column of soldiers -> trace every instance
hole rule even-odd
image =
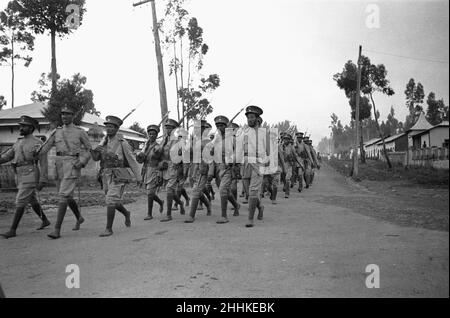
[[[29,203],[42,222],[39,231],[51,225],[39,202],[39,193],[48,181],[48,171],[47,154],[52,147],[56,147],[56,180],[59,203],[54,231],[47,236],[53,239],[60,239],[62,225],[68,206],[72,211],[76,220],[73,230],[78,231],[84,220],[74,196],[82,170],[91,158],[100,163],[102,186],[105,194],[106,212],[106,230],[99,236],[106,237],[113,235],[113,226],[116,209],[123,215],[126,228],[131,226],[131,212],[126,209],[123,203],[123,196],[127,184],[136,181],[138,186],[144,186],[147,194],[147,212],[144,220],[149,221],[154,219],[153,210],[154,202],[159,203],[159,212],[163,213],[166,204],[166,215],[160,222],[173,221],[172,210],[179,209],[181,215],[185,215],[185,206],[190,208],[184,223],[194,223],[200,203],[206,207],[208,216],[212,214],[211,203],[215,194],[212,185],[214,178],[218,188],[221,212],[217,224],[229,223],[227,211],[229,201],[234,211],[233,216],[239,216],[241,207],[238,201],[238,183],[241,179],[245,198],[243,203],[248,205],[248,220],[245,226],[249,228],[253,227],[256,210],[258,220],[263,220],[265,208],[261,201],[265,192],[269,192],[271,204],[277,204],[278,187],[281,180],[286,199],[290,197],[290,191],[297,182],[299,192],[303,191],[303,180],[308,189],[314,180],[314,169],[321,169],[318,157],[309,138],[302,133],[297,133],[294,139],[289,133],[282,133],[278,136],[272,132],[261,133],[263,109],[250,105],[246,110],[247,124],[242,127],[232,122],[225,116],[218,116],[213,120],[218,132],[210,138],[211,125],[202,119],[199,129],[202,137],[191,144],[186,131],[178,130],[180,123],[168,118],[164,123],[163,142],[157,143],[161,125],[151,125],[147,127],[148,139],[142,151],[135,156],[130,146],[119,132],[124,121],[112,115],[105,118],[106,136],[93,150],[86,132],[72,123],[76,115],[72,109],[65,107],[61,110],[62,125],[53,131],[45,143],[32,135],[38,124],[35,119],[23,115],[19,123],[21,136],[11,149],[0,157],[0,164],[11,161],[17,176],[16,210],[10,230],[2,235],[5,239],[15,237],[18,225],[24,213],[25,208]],[[165,202],[157,196],[162,187],[166,189]],[[184,186],[189,180],[192,187],[190,198]],[[183,159],[179,163],[172,160],[176,153]],[[213,160],[208,161],[204,155],[205,151],[211,154]],[[201,155],[196,162],[194,149],[198,149]],[[174,138],[174,130],[179,132],[178,138]],[[277,166],[269,165],[276,158]],[[238,149],[243,150],[240,157]]]

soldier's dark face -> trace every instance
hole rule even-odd
[[[157,132],[153,130],[149,130],[148,132],[147,130],[148,137],[150,141],[151,142],[155,142],[157,138]]]
[[[21,136],[25,136],[29,135],[33,133],[34,129],[32,126],[28,125],[20,125],[19,129],[19,133]]]
[[[72,123],[73,123],[74,118],[74,114],[70,113],[63,112],[62,114],[61,112],[61,115],[62,121],[64,125],[68,125]]]
[[[171,134],[174,129],[174,127],[170,126],[165,126],[166,133],[167,135],[171,135]]]
[[[300,144],[303,140],[303,137],[297,137],[297,140]]]
[[[216,128],[220,131],[222,135],[225,135],[226,125],[225,125],[221,123],[217,124],[216,123]]]
[[[257,123],[257,116],[255,114],[251,113],[249,114],[247,114],[247,121],[249,126],[253,128],[256,127]]]
[[[108,136],[111,137],[115,136],[117,133],[119,129],[120,128],[113,124],[109,124],[109,123],[105,125],[106,127],[106,131]]]

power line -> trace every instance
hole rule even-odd
[[[383,52],[372,50],[370,50],[364,49],[364,51],[373,53],[391,56],[402,58],[404,58],[414,60],[424,61],[436,63],[448,64],[449,62],[447,61],[437,60],[422,58],[406,56]]]

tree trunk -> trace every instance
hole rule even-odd
[[[11,38],[11,51],[12,49],[11,58],[11,69],[12,77],[11,82],[12,80],[11,87],[11,106],[13,109],[15,105],[14,94],[14,85],[15,79],[14,60],[14,33],[13,31]]]
[[[358,122],[360,123],[360,153],[361,163],[366,163],[366,156],[364,148],[363,133],[363,128],[362,121]]]
[[[392,167],[392,165],[389,158],[388,154],[386,150],[385,140],[384,136],[381,131],[378,121],[378,117],[377,115],[376,108],[372,94],[370,92],[370,96],[374,110],[376,126],[380,137],[382,139],[383,147],[383,153],[386,159],[387,164],[390,170]]]
[[[56,54],[56,32],[55,30],[51,30],[51,52],[52,56],[51,63],[51,71],[52,87],[52,91],[56,91],[57,87],[57,73]]]
[[[178,70],[177,72],[178,66],[176,50],[176,44],[175,39],[173,44],[174,50],[174,58],[175,64],[174,68],[175,78],[176,92],[177,106],[177,110],[178,120],[179,122],[181,118],[180,115],[180,107],[178,91],[179,90],[178,75]]]
[[[181,89],[184,90],[184,77],[183,73],[184,69],[183,48],[183,39],[184,38],[180,37],[180,62],[181,60],[180,67],[180,73],[181,85]],[[185,106],[185,102],[186,101],[182,100],[182,109],[183,117],[185,114],[185,110],[186,112]],[[186,118],[184,119],[183,120],[183,128],[187,129],[187,122]]]
[[[155,46],[155,52],[157,61],[158,71],[159,87],[160,97],[161,117],[164,118],[168,111],[167,97],[166,90],[164,74],[164,69],[162,56],[158,25],[157,26],[157,21],[156,8],[155,1],[151,1],[152,12],[153,24],[153,30]]]

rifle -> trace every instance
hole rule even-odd
[[[127,114],[122,120],[123,122],[130,116],[142,105],[144,101],[141,101],[138,105]]]
[[[240,110],[230,121],[229,123],[231,123],[229,124],[233,123],[236,118],[249,106],[252,101],[253,100],[250,100],[245,107]]]

